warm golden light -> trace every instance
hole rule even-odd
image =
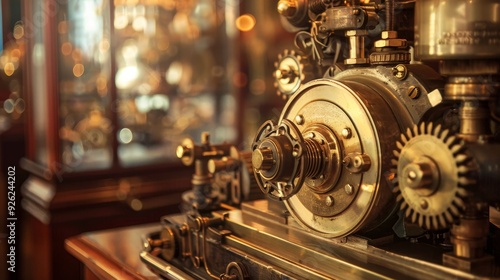
[[[236,27],[241,31],[246,32],[252,30],[256,23],[256,21],[253,15],[247,14],[246,14],[239,16],[236,20]]]
[[[59,21],[58,27],[58,31],[60,34],[64,34],[68,32],[68,22],[66,21],[61,21],[60,23]]]
[[[73,69],[73,73],[75,77],[81,77],[83,75],[84,71],[84,65],[80,63],[78,63],[74,65]]]
[[[69,42],[64,42],[61,46],[61,51],[63,55],[67,56],[71,54],[73,49],[72,44]]]
[[[22,54],[21,55],[21,50],[19,48],[15,48],[11,50],[10,57],[11,61],[16,62],[18,62]]]
[[[19,24],[16,24],[13,31],[13,35],[16,40],[17,40],[21,39],[24,35],[24,28],[22,24],[18,23]]]
[[[105,96],[107,93],[107,80],[105,77],[101,76],[99,76],[96,81],[96,87],[99,95],[101,96]]]
[[[9,63],[6,63],[4,67],[4,71],[7,76],[12,76],[15,71],[15,67],[13,63],[11,62],[7,62]]]
[[[80,49],[76,48],[72,51],[72,57],[75,62],[83,61],[82,60],[82,51]]]

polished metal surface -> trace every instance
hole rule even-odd
[[[267,200],[246,200],[234,207],[220,204],[208,211],[193,211],[162,217],[164,241],[152,241],[163,246],[164,260],[197,278],[230,279],[488,279],[500,277],[500,233],[497,217],[488,217],[500,209],[500,117],[500,0],[472,1],[458,0],[382,1],[280,0],[276,6],[286,29],[295,33],[295,50],[286,50],[280,57],[273,75],[280,94],[287,97],[278,120],[265,121],[256,132],[251,148],[250,173]],[[227,160],[225,165],[214,161],[208,166],[216,173],[233,167],[233,161]]]
[[[222,211],[213,214],[222,218],[223,231],[220,226],[206,230],[208,265],[214,274],[222,274],[226,269],[225,259],[240,263],[247,270],[249,279],[481,279],[475,275],[441,266],[435,261],[441,250],[439,246],[425,245],[425,251],[422,255],[426,256],[429,260],[422,260],[405,256],[397,246],[405,246],[407,252],[411,252],[423,244],[414,244],[393,240],[391,236],[375,239],[368,239],[358,236],[335,239],[321,237],[304,231],[290,218],[288,223],[280,223],[275,219],[270,219],[264,214],[269,212],[268,204],[263,201],[243,203],[243,210]],[[182,264],[181,269],[191,271],[185,262],[160,260],[149,253],[142,252],[142,257],[147,256],[155,261],[145,260],[156,271]],[[177,227],[186,222],[183,215],[173,215],[165,218],[168,222],[166,226]],[[197,279],[206,279],[203,270],[196,270],[198,275],[188,274]]]
[[[433,59],[437,60],[448,59],[483,59],[498,57],[500,53],[500,19],[498,15],[500,14],[500,6],[497,0],[474,1],[464,0],[456,0],[452,1],[442,0],[420,0],[416,2],[415,13],[415,49],[417,57],[424,60]]]

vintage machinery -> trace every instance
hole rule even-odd
[[[267,199],[233,203],[232,207],[219,203],[207,211],[195,206],[182,214],[163,217],[164,231],[151,235],[141,256],[151,269],[168,278],[260,279],[445,278],[463,278],[498,277],[498,231],[496,218],[500,192],[499,98],[500,50],[500,1],[436,0],[400,1],[279,0],[277,9],[287,29],[296,33],[294,50],[287,50],[279,55],[274,76],[278,93],[287,101],[278,122],[267,121],[261,126],[252,145],[251,162],[258,188],[267,195]],[[223,169],[212,163],[200,162],[216,172]],[[228,155],[210,150],[220,158]]]

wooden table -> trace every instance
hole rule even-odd
[[[83,279],[161,279],[149,270],[146,266],[140,259],[140,253],[142,249],[142,236],[154,232],[160,231],[160,223],[155,223],[130,227],[87,233],[72,237],[65,240],[65,247],[68,252],[82,262],[83,275]]]

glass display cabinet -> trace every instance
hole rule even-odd
[[[147,166],[177,162],[174,151],[182,137],[198,135],[203,131],[210,131],[214,141],[237,141],[236,117],[237,101],[227,75],[233,72],[237,65],[234,60],[234,32],[226,25],[225,14],[238,12],[227,9],[228,1],[201,0],[197,1],[111,1],[59,0],[55,1],[32,1],[30,6],[34,21],[26,31],[31,33],[33,39],[28,52],[32,117],[35,122],[31,131],[30,159],[35,163],[61,176],[92,171]]]
[[[62,239],[81,232],[159,220],[159,216],[178,210],[181,193],[190,187],[191,168],[183,166],[175,154],[175,149],[183,138],[188,137],[198,140],[202,131],[210,132],[212,142],[227,142],[236,143],[242,139],[238,123],[241,103],[231,75],[239,71],[235,42],[238,32],[233,23],[239,12],[239,1],[201,0],[182,1],[178,0],[26,0],[24,4],[24,32],[26,40],[26,61],[24,75],[26,95],[27,133],[27,156],[20,165],[31,174],[22,188],[23,208],[28,212],[23,237],[33,253],[27,257],[33,274],[43,272],[47,279],[60,279],[72,269],[78,269],[78,263],[56,268],[57,258],[67,258]],[[37,257],[37,251],[47,251],[47,245],[52,257]]]

